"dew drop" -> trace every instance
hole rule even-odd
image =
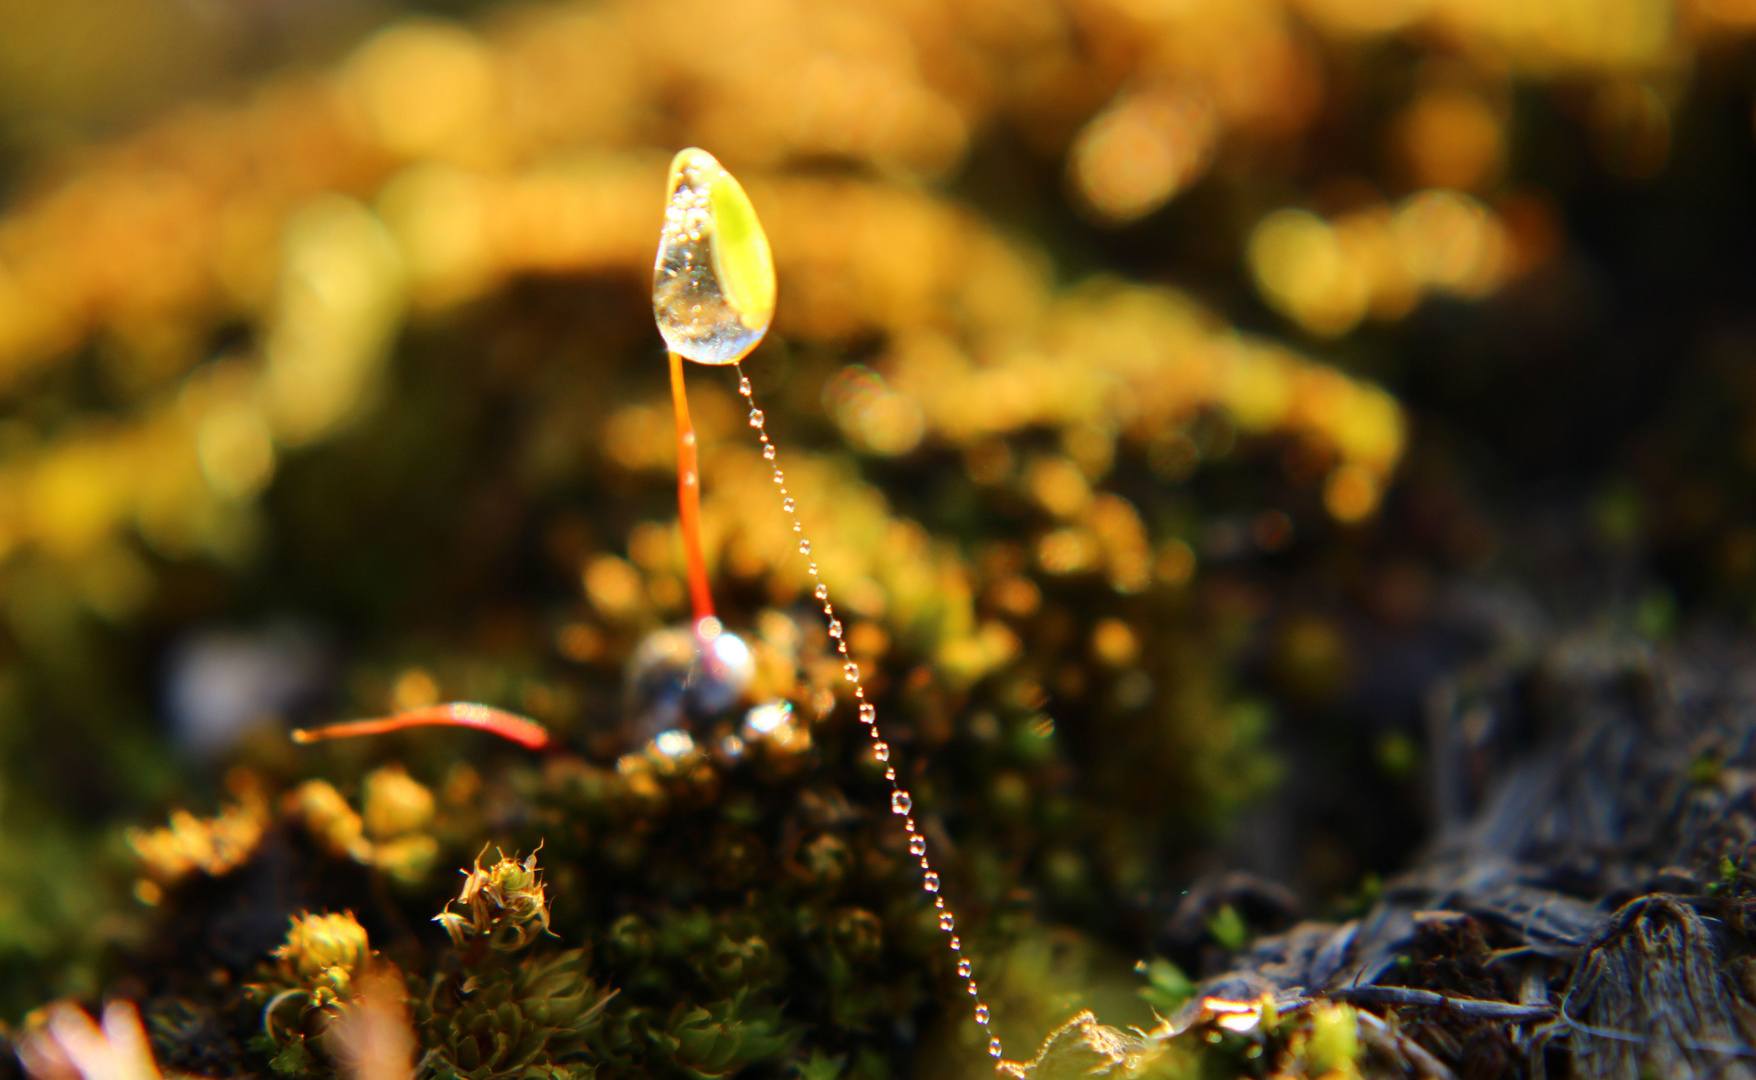
[[[942,912],[939,918],[939,928],[943,931],[949,932],[954,928],[954,918],[951,912]]]
[[[826,585],[819,584],[814,591],[815,597],[821,601],[827,600],[828,592]]]
[[[910,839],[909,844],[909,850],[912,856],[924,856],[926,852],[926,842],[924,837],[920,836],[915,836]]]
[[[923,887],[925,891],[932,893],[938,893],[940,886],[940,879],[937,873],[929,871],[923,876]]]
[[[831,619],[828,625],[827,632],[831,637],[838,638],[842,637],[842,625],[839,620]]]
[[[765,415],[761,409],[753,407],[749,414],[749,424],[754,428],[760,428],[764,425]]]
[[[738,184],[709,153],[693,148],[679,152],[671,164],[666,211],[654,264],[652,297],[655,321],[669,348],[694,362],[717,365],[734,364],[754,348],[767,331],[774,309],[774,277],[769,247],[746,196]]]
[[[892,794],[891,804],[893,813],[897,815],[908,815],[912,808],[912,801],[907,791],[897,791]]]
[[[807,540],[801,540],[799,546],[800,553],[808,555],[810,552],[810,542]]]
[[[961,951],[961,945],[960,938],[954,936],[950,939],[949,948],[953,951]]]
[[[773,480],[777,485],[784,484],[784,476],[781,470],[777,468],[774,471],[773,476]]]
[[[747,377],[741,375],[739,379],[739,391],[742,396],[751,397],[753,392],[752,384]]]
[[[921,867],[924,871],[930,869],[931,864],[925,856],[922,856],[920,862]]]
[[[883,762],[888,761],[889,757],[889,748],[886,742],[878,742],[873,747],[874,753],[878,761]]]
[[[850,662],[844,666],[844,674],[848,682],[856,682],[859,678],[860,672],[857,664]]]
[[[896,773],[894,767],[890,767],[886,769],[885,776],[886,780],[893,782],[896,780]]]
[[[990,1056],[997,1059],[1002,1056],[1002,1048],[1000,1042],[997,1038],[991,1038],[989,1042],[989,1050]]]
[[[946,907],[945,901],[943,897],[936,897],[933,902],[936,909],[943,911]]]
[[[816,562],[812,562],[808,564],[808,573],[813,576],[817,576],[819,571]]]
[[[796,520],[792,524],[793,529],[796,534],[802,533],[802,524]]]
[[[763,457],[767,460],[774,460],[776,453],[775,447],[771,444],[766,444],[763,449]]]
[[[793,499],[789,497],[783,500],[783,511],[790,514],[794,511],[795,507]]]
[[[975,1008],[975,1018],[977,1023],[986,1026],[990,1021],[990,1009],[984,1004],[978,1004]]]
[[[972,972],[972,965],[967,959],[959,960],[956,971],[958,976],[965,979],[969,978]]]

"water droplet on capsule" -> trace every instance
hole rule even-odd
[[[907,791],[898,791],[893,793],[891,801],[893,814],[904,815],[909,813],[912,807],[912,801]]]
[[[690,147],[674,157],[670,170],[666,211],[654,264],[653,303],[656,324],[670,349],[699,364],[722,365],[737,363],[761,341],[772,319],[776,291],[769,245],[745,192],[708,152]]]

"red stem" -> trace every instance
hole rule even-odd
[[[679,517],[695,626],[715,614],[706,566],[701,547],[700,483],[697,438],[690,418],[684,384],[683,359],[677,352],[670,352],[671,383],[678,440],[678,497]]]
[[[448,703],[403,712],[388,717],[342,722],[311,729],[295,729],[291,734],[294,741],[304,744],[331,739],[386,734],[417,727],[438,726],[465,727],[489,732],[534,750],[545,749],[550,743],[549,731],[536,722],[492,707],[471,703]]]

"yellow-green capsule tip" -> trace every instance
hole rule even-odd
[[[734,364],[755,347],[768,328],[775,308],[776,289],[771,250],[750,200],[738,182],[706,151],[693,147],[679,152],[671,163],[664,223],[654,269],[654,306],[656,323],[671,349],[689,359],[708,364]]]

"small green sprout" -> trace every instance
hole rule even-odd
[[[1140,989],[1138,993],[1157,1012],[1163,1015],[1170,1015],[1195,995],[1196,985],[1176,964],[1167,959],[1156,957],[1149,961],[1145,960],[1136,963],[1135,972],[1147,978],[1149,985]]]

